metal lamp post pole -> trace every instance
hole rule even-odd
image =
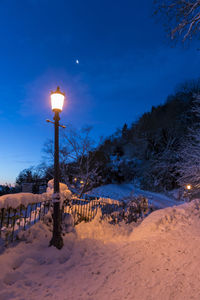
[[[50,242],[50,246],[52,245],[56,247],[57,249],[61,249],[63,246],[63,240],[61,234],[61,219],[60,200],[60,196],[59,191],[60,193],[59,186],[59,122],[60,118],[59,115],[59,111],[55,110],[54,121],[54,132],[55,136],[54,149],[54,186],[53,207],[53,234],[52,238]]]

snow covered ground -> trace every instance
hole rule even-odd
[[[0,300],[34,300],[38,299],[61,300],[116,300],[120,299],[143,300],[179,300],[200,299],[200,215],[200,200],[195,200],[190,203],[158,210],[149,215],[137,228],[134,224],[111,225],[107,221],[99,222],[100,212],[91,223],[82,223],[75,227],[76,231],[64,236],[65,245],[61,251],[47,245],[52,235],[47,226],[39,222],[21,236],[22,241],[17,245],[2,252],[0,256]]]
[[[121,200],[127,197],[132,193],[130,192],[134,192],[134,195],[142,195],[148,198],[149,202],[158,208],[162,208],[180,204],[184,203],[181,201],[177,201],[177,200],[167,196],[159,193],[155,193],[141,190],[135,187],[134,186],[133,184],[129,183],[124,183],[122,184],[110,184],[98,187],[87,193],[89,194],[89,195],[101,197],[106,197],[118,200]]]

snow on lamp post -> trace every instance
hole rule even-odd
[[[65,96],[65,94],[61,92],[59,87],[58,86],[56,92],[51,92],[51,102],[52,110],[54,113],[54,167],[54,183],[53,204],[53,234],[52,238],[50,242],[50,246],[52,245],[56,247],[57,249],[61,249],[63,246],[63,241],[61,233],[61,219],[60,200],[59,179],[59,125],[60,127],[59,121],[60,119],[59,114],[62,110],[64,102]]]

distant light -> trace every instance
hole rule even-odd
[[[82,180],[79,182],[82,184],[85,182]]]
[[[61,92],[59,87],[56,88],[58,89],[54,92],[51,92],[51,103],[52,109],[53,111],[57,111],[61,112],[63,107],[65,96],[65,94]]]
[[[79,60],[77,58],[76,63],[77,64],[79,64]]]
[[[192,188],[193,187],[189,184],[187,184],[186,187],[187,190],[191,190]]]

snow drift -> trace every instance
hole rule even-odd
[[[200,299],[200,264],[199,260],[200,252],[200,200],[195,200],[190,203],[153,212],[136,229],[134,224],[128,224],[112,225],[101,219],[100,211],[92,222],[78,224],[75,231],[64,236],[65,246],[60,250],[47,246],[52,235],[48,226],[39,222],[21,236],[21,242],[14,247],[4,250],[0,256],[1,271],[0,276],[0,300],[36,299],[79,300],[119,300],[123,299],[136,300],[140,299],[145,300],[177,300]]]

